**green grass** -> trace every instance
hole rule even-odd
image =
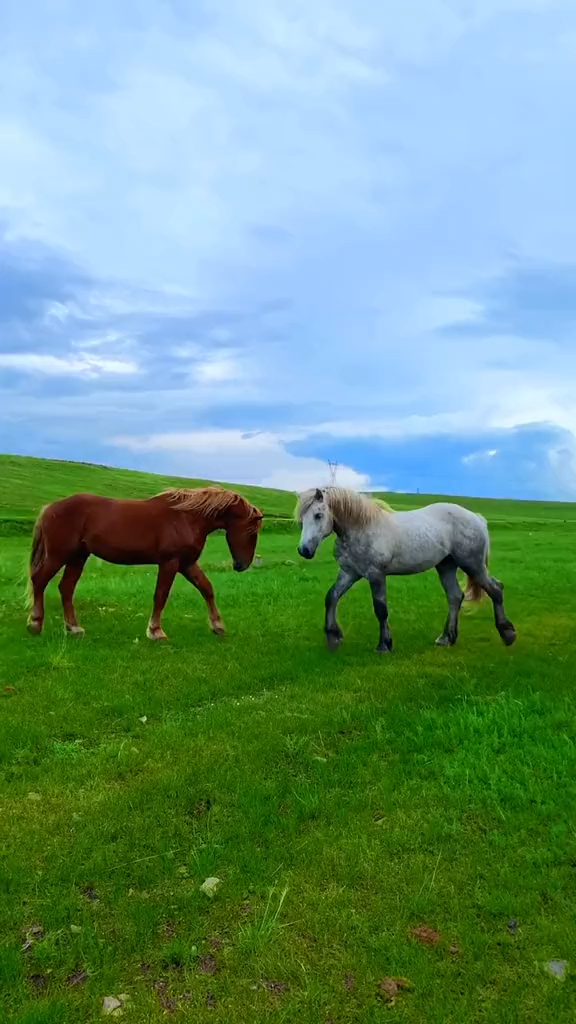
[[[367,586],[357,586],[340,606],[346,643],[334,656],[325,651],[321,629],[324,593],[336,574],[329,541],[311,564],[297,559],[297,533],[264,533],[258,546],[262,563],[240,577],[231,571],[223,537],[211,537],[202,561],[214,584],[229,636],[216,639],[208,629],[203,601],[184,580],[178,581],[164,614],[169,643],[154,645],[143,638],[155,579],[152,568],[116,568],[91,559],[77,592],[77,611],[87,637],[78,642],[63,635],[57,589],[48,590],[46,633],[35,639],[25,633],[24,583],[29,537],[0,537],[0,727],[2,867],[0,977],[5,1018],[27,1024],[100,1022],[103,997],[127,993],[126,1022],[188,1021],[346,1024],[387,1020],[431,1024],[573,1022],[576,991],[576,727],[574,714],[576,541],[573,506],[477,502],[493,524],[493,571],[506,582],[507,611],[520,631],[516,647],[502,647],[486,603],[463,614],[459,647],[446,651],[432,646],[445,617],[444,596],[433,574],[389,582],[394,655],[381,659],[374,653],[377,633]],[[134,495],[157,492],[167,481],[89,467],[15,460],[4,460],[0,496],[6,514],[29,520],[46,500],[81,489]],[[385,976],[406,976],[412,986],[388,1009],[378,992]],[[294,498],[279,492],[257,497],[253,499],[276,514],[290,514]],[[408,932],[423,923],[441,933],[437,946],[421,945]],[[570,962],[564,982],[549,976],[543,965],[552,958]],[[222,880],[212,900],[199,890],[210,875]],[[26,954],[21,948],[34,924],[43,929]],[[67,979],[81,970],[88,978],[74,986]],[[425,500],[394,495],[395,505]]]
[[[195,487],[205,485],[209,481],[151,474],[76,462],[55,461],[8,455],[0,455],[0,518],[35,518],[41,505],[76,492],[87,492],[124,498],[146,498],[166,488],[173,486]],[[295,498],[285,492],[242,485],[233,486],[255,504],[262,503],[270,515],[292,515],[295,502]]]

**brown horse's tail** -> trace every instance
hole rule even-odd
[[[27,584],[24,602],[26,608],[31,609],[33,602],[32,576],[43,566],[47,553],[43,527],[42,522],[46,506],[41,511],[34,525],[33,531],[32,542],[27,577]]]
[[[42,523],[46,505],[41,511],[34,525],[32,543],[29,566],[29,574],[31,578],[42,566],[46,557],[46,547],[43,527]]]

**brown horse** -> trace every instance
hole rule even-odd
[[[91,554],[111,563],[124,565],[155,564],[159,566],[152,613],[146,632],[150,639],[166,639],[161,624],[161,616],[176,574],[180,573],[199,590],[208,606],[212,630],[223,635],[225,629],[214,601],[213,587],[197,563],[209,533],[224,528],[235,571],[242,572],[251,565],[263,516],[262,512],[237,493],[213,486],[191,490],[170,489],[146,500],[119,500],[87,494],[77,494],[47,505],[41,512],[35,525],[30,562],[30,577],[33,594],[33,607],[28,623],[29,632],[41,634],[44,620],[44,591],[49,582],[64,565],[65,569],[59,584],[66,629],[70,634],[83,635],[84,631],[77,622],[73,604],[73,594],[86,562]]]

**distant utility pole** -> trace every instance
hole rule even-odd
[[[335,485],[336,481],[336,477],[339,463],[328,460],[328,463],[330,479],[329,482],[331,486]]]

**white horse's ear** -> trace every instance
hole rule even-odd
[[[315,500],[318,501],[322,501],[324,497],[323,493],[318,487],[316,490],[315,496]]]

